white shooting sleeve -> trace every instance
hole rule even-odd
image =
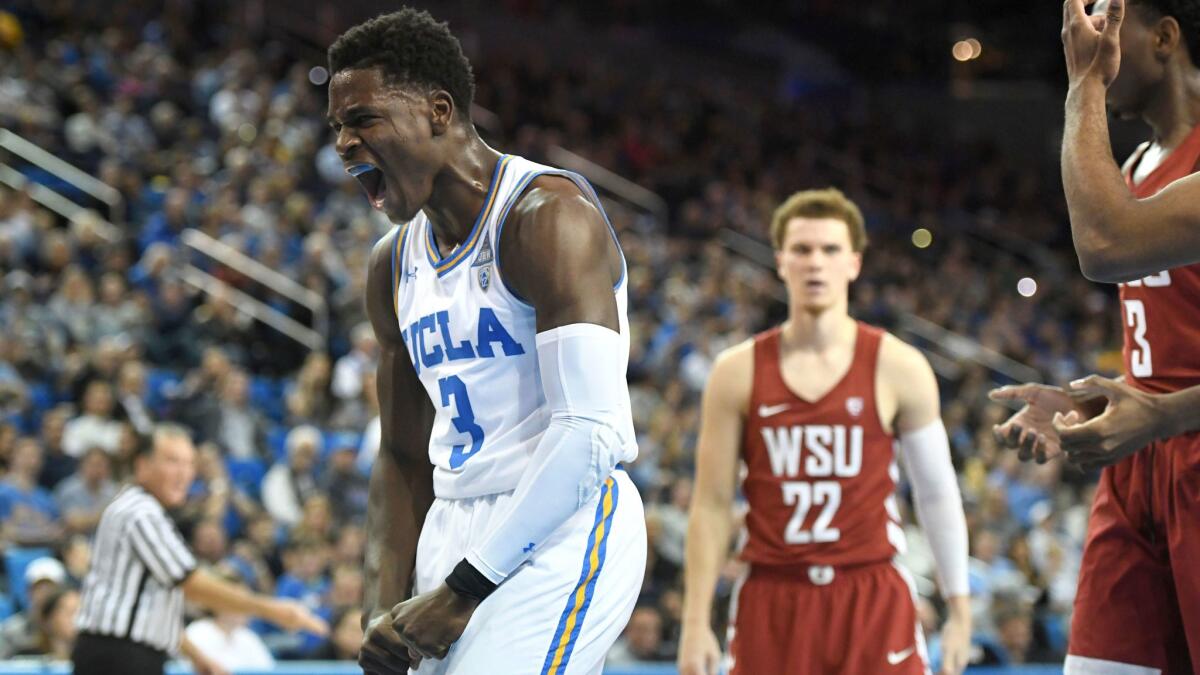
[[[903,433],[900,437],[901,455],[914,491],[914,502],[919,522],[930,544],[939,577],[939,586],[944,598],[968,595],[968,535],[957,478],[952,462],[947,434],[943,422],[939,419],[919,429]]]
[[[625,367],[625,339],[615,331],[595,324],[579,323],[544,331],[536,336],[540,377],[550,415],[549,425],[538,444],[506,510],[493,525],[491,534],[465,557],[468,562],[491,581],[498,584],[510,575],[541,543],[599,491],[621,458],[626,447],[634,442]]]

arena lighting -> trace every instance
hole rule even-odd
[[[973,38],[969,38],[965,41],[971,49],[970,59],[973,60],[980,57],[982,52],[982,46],[979,40]]]
[[[912,243],[916,248],[924,249],[930,246],[932,242],[932,233],[927,228],[919,228],[914,230],[911,237]]]
[[[1027,277],[1022,277],[1017,284],[1017,290],[1020,295],[1024,297],[1032,297],[1037,291],[1037,283],[1033,278]]]
[[[308,79],[313,85],[320,86],[325,84],[328,80],[329,75],[326,68],[318,65],[311,68],[308,74]]]
[[[973,51],[969,43],[965,40],[957,41],[952,48],[952,55],[954,59],[960,62],[965,62],[971,59]]]
[[[255,126],[249,122],[245,122],[240,125],[237,130],[237,135],[243,142],[250,143],[257,137],[257,130]]]

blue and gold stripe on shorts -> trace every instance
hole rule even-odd
[[[542,671],[542,675],[562,675],[567,667],[575,642],[578,637],[595,589],[596,582],[605,560],[607,541],[618,500],[618,486],[614,478],[609,477],[603,485],[596,511],[595,521],[589,537],[581,573],[577,584],[569,597],[553,637]]]

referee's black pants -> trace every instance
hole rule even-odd
[[[88,633],[79,633],[72,653],[73,671],[74,675],[163,675],[167,658],[167,653],[127,639]]]

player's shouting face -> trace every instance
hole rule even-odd
[[[411,220],[427,203],[434,188],[435,177],[445,163],[442,145],[451,131],[455,110],[452,97],[443,90],[422,94],[411,88],[387,82],[380,67],[343,69],[334,75],[329,86],[328,122],[336,135],[336,149],[348,172],[359,181],[372,205],[386,214],[394,223]]]
[[[829,217],[810,218],[806,217],[794,217],[787,224],[780,249],[776,253],[778,274],[786,285],[791,306],[815,313],[846,304],[849,284],[857,278],[861,269],[862,255],[853,251],[848,225],[840,219]]]

